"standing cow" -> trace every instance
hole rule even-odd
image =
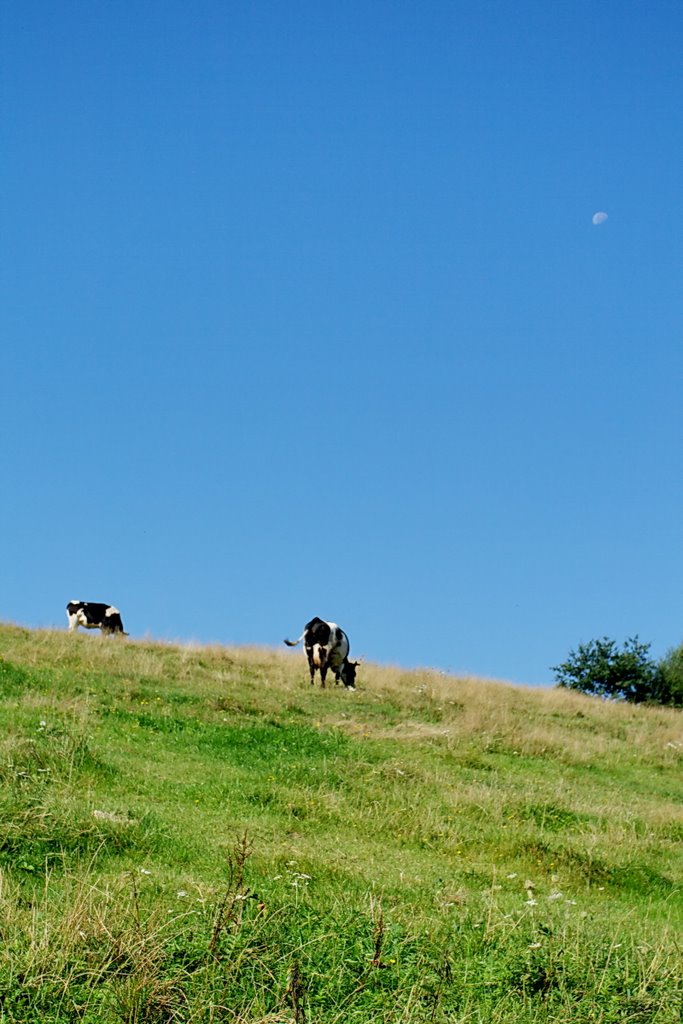
[[[89,629],[99,628],[104,635],[128,635],[124,630],[120,613],[118,609],[103,603],[76,601],[71,601],[67,604],[66,609],[69,626],[69,631],[75,631],[80,626]]]
[[[284,643],[291,647],[296,646],[303,640],[309,667],[312,686],[316,669],[320,671],[321,685],[324,689],[328,669],[333,671],[337,683],[342,682],[347,689],[355,690],[355,679],[358,662],[349,662],[348,657],[350,648],[347,634],[336,624],[316,617],[307,623],[301,636],[295,641],[285,639]]]

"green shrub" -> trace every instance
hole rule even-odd
[[[683,707],[683,644],[670,650],[659,664],[659,673],[657,702],[677,707]]]
[[[650,701],[661,702],[658,698],[660,688],[659,667],[648,656],[650,644],[640,643],[637,636],[624,641],[623,649],[619,650],[615,642],[607,637],[579,645],[577,651],[571,651],[567,661],[550,669],[555,672],[557,685],[604,698],[620,699],[635,703]]]

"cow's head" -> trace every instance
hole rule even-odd
[[[340,674],[341,679],[347,689],[355,689],[356,669],[360,663],[359,661],[353,662],[346,660],[343,665]]]

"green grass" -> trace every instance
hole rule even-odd
[[[672,709],[610,705],[566,691],[536,691],[483,681],[363,665],[357,692],[309,687],[302,655],[264,650],[197,649],[5,627],[0,632],[0,1024],[139,1024],[233,1022],[244,1024],[407,1022],[679,1024],[681,1016],[683,717]]]

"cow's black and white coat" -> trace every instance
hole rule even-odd
[[[285,639],[284,643],[288,646],[296,646],[303,640],[304,648],[308,661],[312,686],[314,682],[315,671],[319,670],[323,689],[328,670],[332,671],[337,683],[341,682],[349,689],[355,689],[355,678],[358,662],[349,662],[348,657],[350,647],[347,635],[336,623],[324,621],[316,617],[307,623],[301,636],[295,641]]]
[[[67,604],[66,609],[69,626],[69,631],[75,631],[80,626],[89,629],[99,628],[103,634],[108,635],[118,634],[126,635],[119,610],[115,607],[104,603],[75,601],[71,601]]]

